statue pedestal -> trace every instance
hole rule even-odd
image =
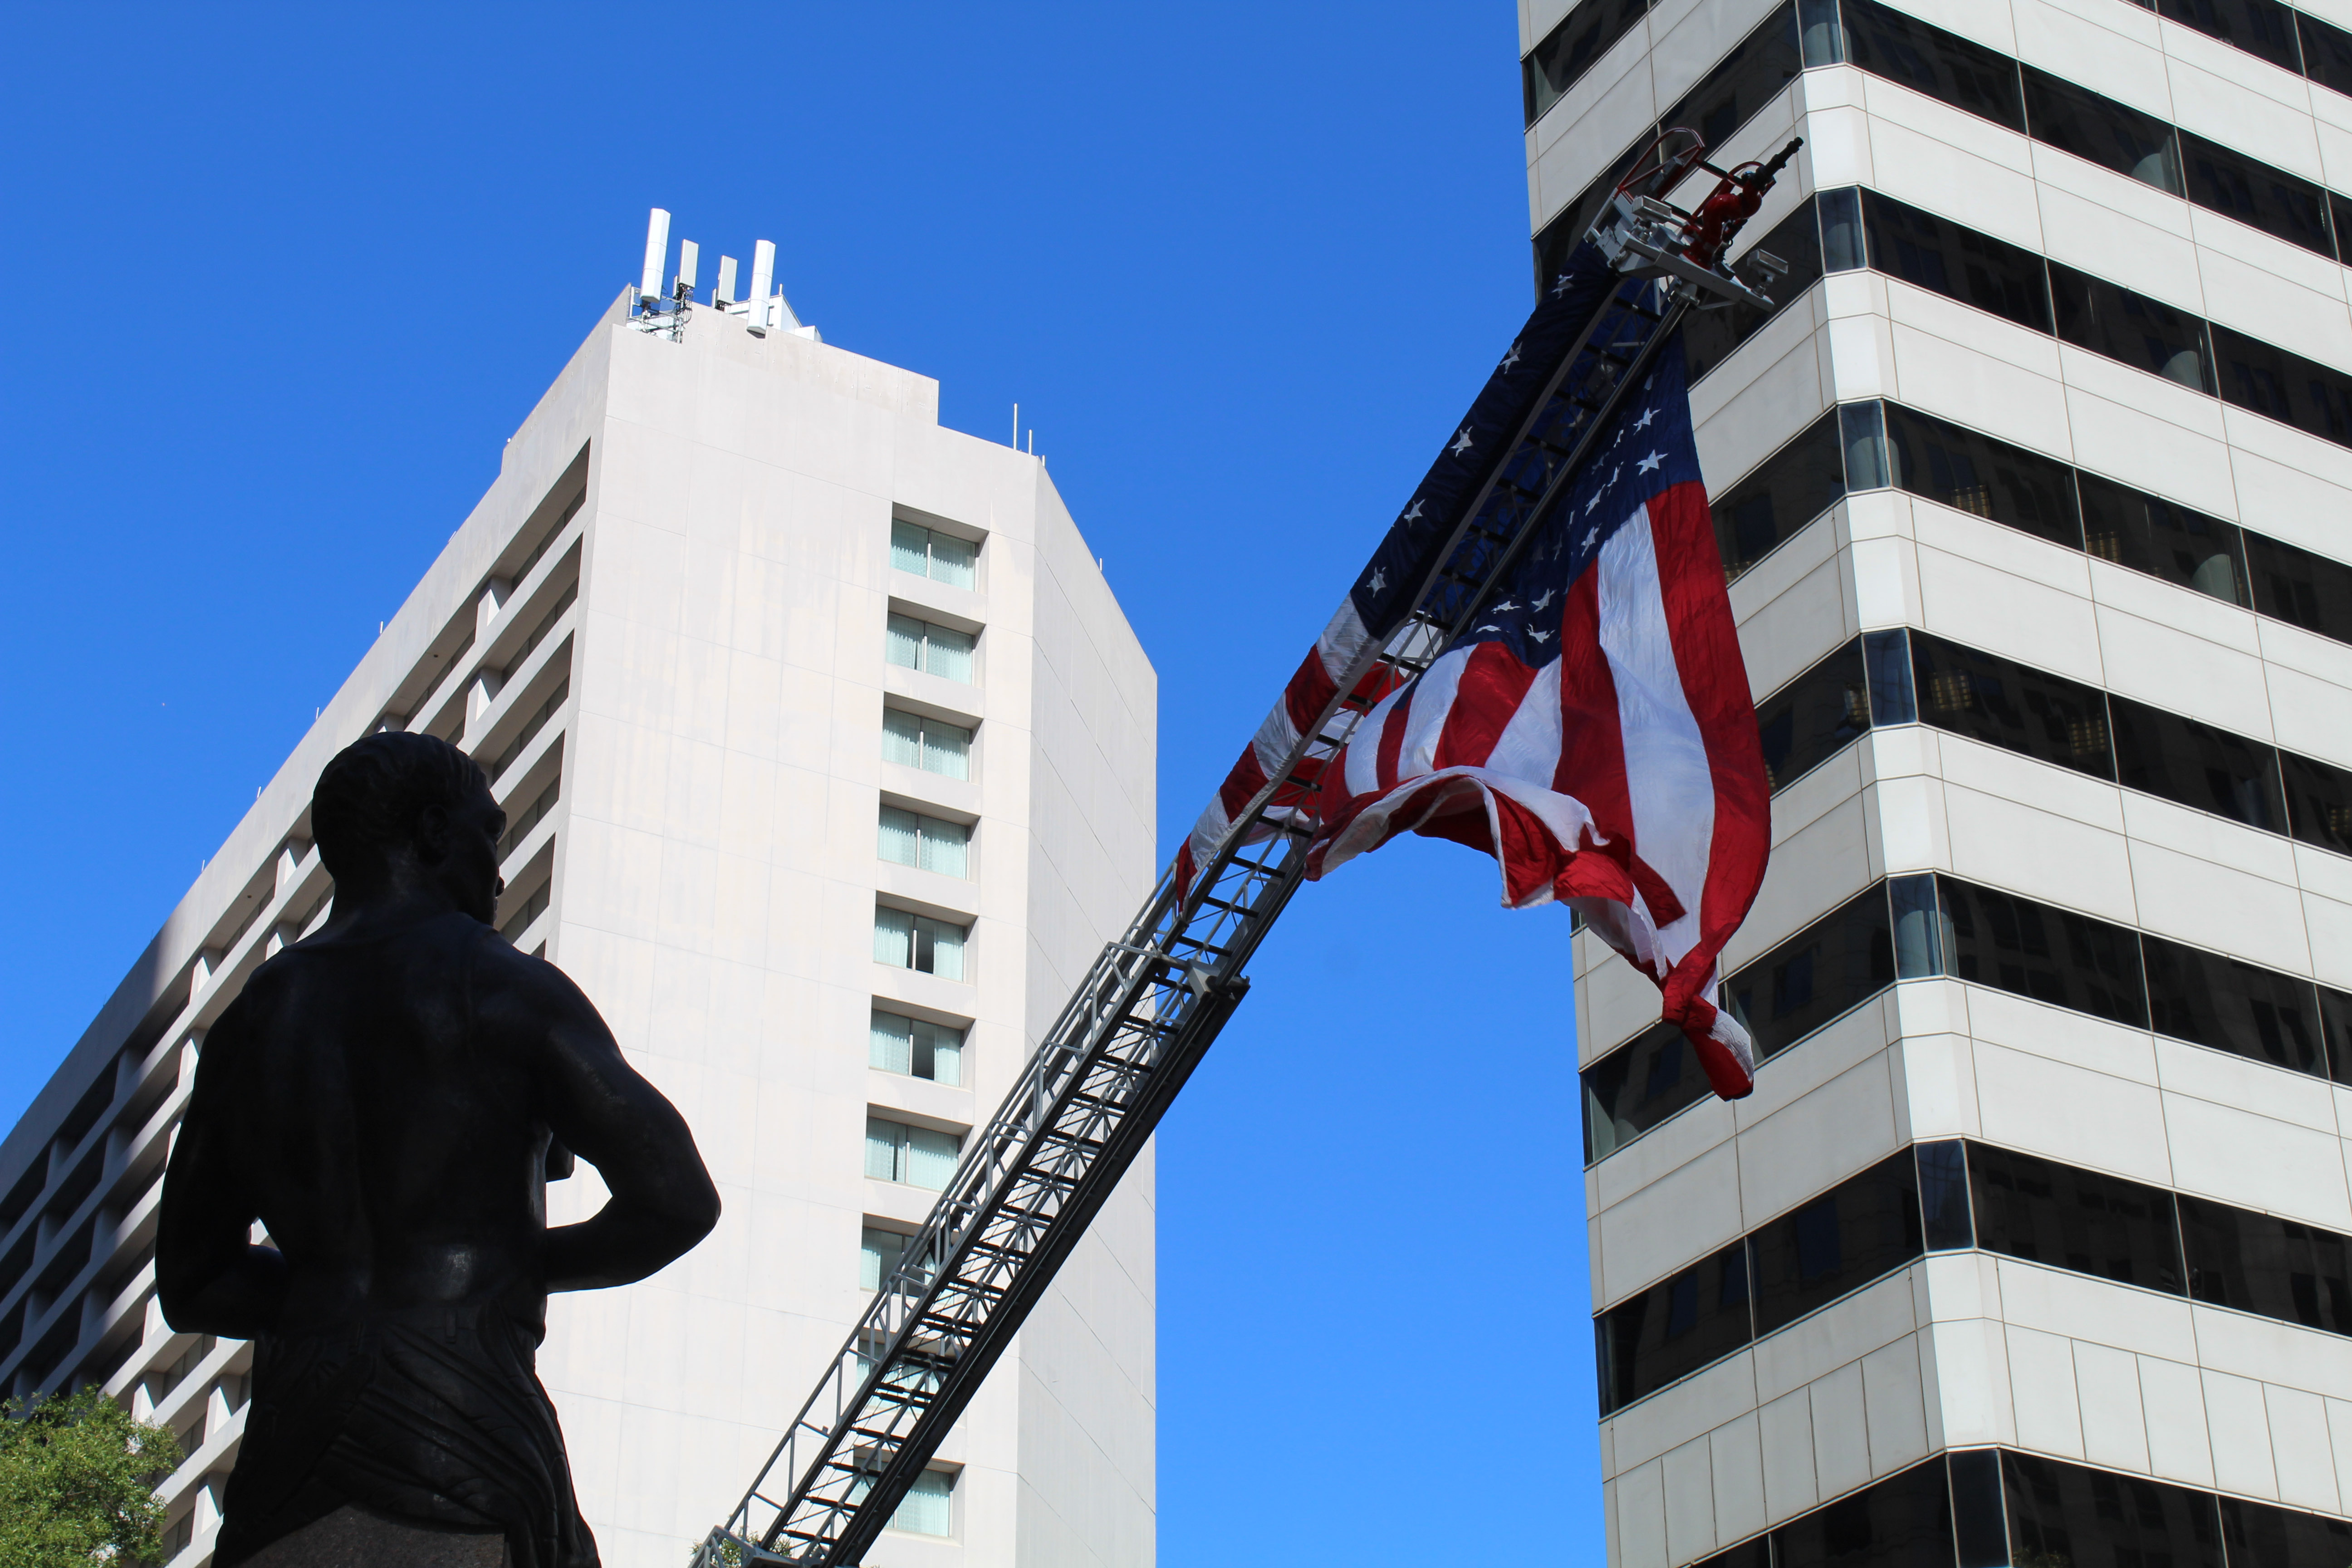
[[[246,1560],[241,1568],[503,1568],[507,1559],[504,1535],[457,1533],[422,1529],[347,1506],[274,1542]]]

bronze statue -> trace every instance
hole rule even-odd
[[[329,763],[314,793],[312,830],[336,891],[330,921],[261,966],[208,1034],[164,1185],[156,1263],[163,1311],[174,1329],[256,1341],[251,1406],[214,1561],[229,1568],[307,1527],[343,1529],[341,1548],[280,1549],[267,1561],[351,1556],[351,1519],[468,1536],[517,1568],[590,1568],[596,1547],[579,1514],[557,1418],[533,1369],[549,1292],[622,1285],[657,1271],[710,1232],[720,1205],[687,1125],[673,1106],[627,1064],[593,1005],[555,966],[516,952],[493,931],[503,818],[481,769],[446,742],[390,732],[360,741]],[[569,1172],[569,1151],[596,1166],[612,1197],[592,1219],[551,1229],[544,1223],[544,1179]],[[250,1244],[258,1219],[271,1245]]]

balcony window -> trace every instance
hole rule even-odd
[[[883,760],[959,780],[970,778],[970,754],[974,732],[967,728],[895,709],[887,709],[883,718]]]
[[[868,1226],[861,1233],[860,1289],[877,1291],[883,1283],[898,1268],[910,1237],[902,1233]]]
[[[892,567],[968,591],[976,587],[976,543],[908,521],[892,521],[891,552]]]
[[[885,656],[890,664],[963,684],[972,684],[975,637],[971,634],[893,613],[888,616]]]
[[[936,1537],[947,1537],[951,1533],[952,1495],[955,1475],[940,1469],[926,1469],[915,1479],[891,1520],[889,1529]]]
[[[967,928],[881,906],[876,911],[873,954],[876,961],[895,967],[910,969],[959,982],[965,977],[964,954]]]
[[[869,1065],[877,1069],[929,1079],[949,1087],[961,1087],[964,1031],[961,1028],[877,1009],[871,1014]]]
[[[971,826],[884,805],[879,810],[878,857],[887,861],[957,878],[966,878]]]
[[[869,1116],[866,1124],[865,1174],[870,1178],[911,1185],[931,1191],[944,1190],[953,1173],[960,1155],[960,1140],[955,1134]]]

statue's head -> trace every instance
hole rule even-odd
[[[502,884],[499,879],[497,844],[506,824],[481,766],[448,742],[426,734],[383,732],[368,736],[338,753],[323,770],[314,791],[310,826],[324,866],[336,883],[339,897],[363,899],[395,886],[433,887],[486,923],[492,920]]]

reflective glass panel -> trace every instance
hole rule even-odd
[[[1780,5],[1661,118],[1662,128],[1685,128],[1696,132],[1711,148],[1719,148],[1767,102],[1780,94],[1801,70],[1794,4]],[[1685,192],[1686,195],[1702,194],[1712,186],[1714,177],[1700,174],[1696,192]]]
[[[2051,310],[2042,258],[2036,254],[1866,189],[1861,194],[1871,267],[1881,272],[2046,333],[2051,331]]]
[[[2137,932],[1950,878],[1937,878],[1948,922],[1946,927],[1948,972],[1969,981],[2141,1028],[2147,1026]]]
[[[2053,1568],[2060,1563],[2174,1568],[2223,1568],[2216,1501],[2210,1494],[2004,1450],[2001,1463],[2010,1513],[2011,1560],[2024,1568]]]
[[[1776,1568],[1946,1568],[1953,1560],[1952,1524],[1944,1459],[1938,1456],[1809,1513],[1771,1532]]]
[[[1856,639],[1804,672],[1785,688],[1756,703],[1756,713],[1769,788],[1776,792],[1848,745],[1870,728],[1868,692],[1860,640]]]
[[[2338,641],[2352,643],[2352,565],[2250,531],[2243,539],[2253,605],[2260,613]]]
[[[1758,249],[1769,253],[1788,265],[1788,272],[1768,288],[1776,308],[1769,312],[1742,303],[1686,315],[1682,327],[1688,380],[1695,383],[1783,309],[1804,294],[1822,276],[1822,251],[1812,202],[1806,203],[1759,239],[1751,229],[1738,236],[1731,247],[1736,259]]]
[[[2285,832],[2286,824],[2277,752],[2272,746],[2111,694],[2109,709],[2119,780],[2123,784],[2272,832]]]
[[[2129,1284],[2180,1294],[2184,1284],[2170,1192],[1971,1142],[1967,1149],[1978,1246],[1988,1250]]]
[[[1930,1250],[1959,1249],[1973,1247],[1963,1143],[1957,1140],[1921,1143],[1915,1147],[1918,1173],[1924,1244]]]
[[[2249,604],[2240,529],[2235,525],[2087,472],[2077,472],[2077,485],[2084,514],[2086,550],[2092,554],[2236,605]]]
[[[2143,934],[2141,938],[2153,1028],[2165,1035],[2316,1076],[2326,1074],[2316,991],[2308,981]]]
[[[2053,261],[2049,267],[2056,313],[2057,335],[2067,342],[2209,395],[2215,391],[2203,319]]]
[[[2260,1214],[2183,1194],[2177,1198],[2189,1271],[2189,1293],[2196,1300],[2342,1334],[2352,1334],[2352,1273],[2347,1273],[2347,1241],[2343,1236],[2269,1215]]]
[[[1585,1161],[1589,1165],[1710,1092],[1706,1076],[1678,1026],[1661,1023],[1584,1070],[1581,1076],[1585,1110]]]
[[[2209,327],[2219,374],[2219,394],[2222,399],[2341,445],[2352,445],[2352,376],[2214,323]]]
[[[1908,491],[2079,551],[2083,544],[2071,466],[1889,403],[1885,405],[1893,483]]]
[[[1580,0],[1522,62],[1525,121],[1530,125],[1556,102],[1609,47],[1635,26],[1648,8],[1647,0]]]
[[[2154,0],[2153,8],[2163,16],[2294,72],[2303,68],[2297,47],[2294,10],[2279,0]]]
[[[2290,829],[2296,838],[2339,853],[2352,854],[2352,772],[2290,753],[2281,753],[2281,765],[2287,794]]]
[[[1992,1449],[1953,1450],[1947,1455],[1954,1508],[1957,1568],[2004,1568],[2011,1563],[1997,1451]]]
[[[1912,1152],[1906,1149],[1756,1231],[1751,1237],[1757,1332],[1767,1333],[1924,1254],[1916,1165]]]
[[[2335,254],[2322,186],[2184,131],[2179,132],[2189,198],[2194,203],[2332,259]]]
[[[2326,986],[2318,986],[2318,1004],[2331,1075],[2337,1083],[2352,1084],[2352,995]]]
[[[2095,689],[1916,631],[1909,639],[1920,719],[1935,727],[2109,780],[2115,777],[2104,694]]]
[[[2340,1568],[2352,1559],[2352,1524],[2344,1520],[2267,1505],[2247,1500],[2224,1497],[2220,1503],[2226,1550],[2231,1568]]]
[[[2023,67],[2024,100],[2031,133],[2035,139],[2176,195],[2183,193],[2172,125],[2028,65]]]
[[[2026,130],[2016,63],[2004,55],[1870,0],[1842,0],[1847,59],[1864,69],[2016,131]]]
[[[1780,544],[1816,519],[1843,495],[1843,465],[1840,454],[1839,414],[1833,408],[1712,502],[1714,525],[1727,579],[1736,579]]]
[[[2297,13],[2297,29],[2305,71],[2308,78],[2340,93],[2352,94],[2352,34],[2305,14]]]
[[[1750,1342],[1752,1337],[1746,1244],[1741,1241],[1606,1311],[1595,1320],[1601,1409],[1603,1416]]]
[[[1723,1004],[1744,1024],[1754,1039],[1759,1058],[1774,1055],[1890,985],[1895,979],[1892,938],[1884,889],[1874,886],[1733,974],[1722,986]]]

